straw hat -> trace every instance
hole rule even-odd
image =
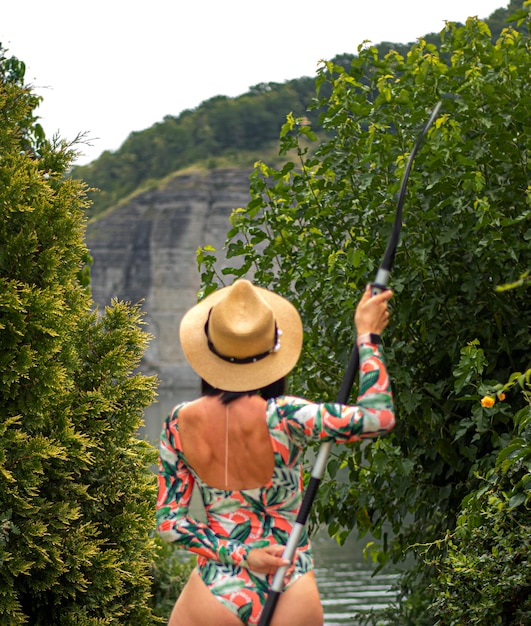
[[[247,280],[239,279],[230,286],[218,290],[197,304],[186,313],[180,325],[180,338],[185,356],[195,372],[213,387],[227,391],[249,391],[262,388],[287,375],[297,363],[301,351],[303,334],[300,316],[294,306],[278,294],[256,286]]]

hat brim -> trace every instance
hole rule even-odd
[[[211,294],[188,311],[182,319],[180,327],[180,340],[186,359],[197,374],[214,388],[236,392],[260,389],[286,376],[296,365],[302,349],[303,333],[302,322],[297,310],[288,300],[270,290],[254,286],[273,311],[277,326],[280,331],[280,349],[253,363],[231,363],[220,358],[209,349],[204,327],[211,308],[226,295],[226,291],[232,287],[225,287]]]

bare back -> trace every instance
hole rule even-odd
[[[266,402],[258,396],[244,396],[224,406],[217,397],[205,396],[183,407],[179,414],[179,429],[183,451],[189,464],[200,478],[209,486],[220,489],[235,490],[252,489],[264,486],[271,480],[274,467],[274,457],[266,422]]]

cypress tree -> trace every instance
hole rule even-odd
[[[8,58],[0,45],[0,549],[0,622],[1,626],[154,624],[150,603],[150,573],[155,549],[151,534],[156,484],[149,465],[157,458],[154,450],[136,436],[144,408],[153,401],[156,381],[135,371],[149,340],[143,328],[140,307],[115,301],[102,313],[93,310],[86,272],[90,257],[84,243],[86,188],[82,182],[73,180],[66,174],[76,154],[73,146],[59,139],[47,140],[34,112],[40,100],[24,82],[24,64],[15,58]]]

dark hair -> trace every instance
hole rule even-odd
[[[259,395],[266,400],[280,396],[285,393],[286,383],[285,378],[282,378],[260,389],[240,392],[235,392],[227,391],[215,388],[203,379],[201,381],[201,395],[206,396],[219,396],[220,401],[225,405],[238,398],[246,396]]]

